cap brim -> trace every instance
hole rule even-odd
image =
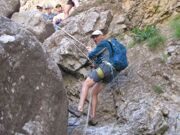
[[[90,38],[93,38],[99,36],[100,34],[96,35],[91,35]]]

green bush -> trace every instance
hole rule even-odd
[[[137,28],[137,27],[132,30],[132,32],[134,35],[134,39],[136,42],[140,42],[144,41],[149,38],[153,36],[157,33],[157,28],[156,30],[155,26],[146,26],[143,28]]]
[[[164,37],[160,34],[158,29],[154,26],[150,25],[152,26],[144,26],[146,27],[139,29],[141,28],[134,28],[132,31],[132,32],[134,36],[134,41],[139,43],[144,41],[148,41],[147,42],[148,47],[152,50],[154,50],[161,45],[163,45],[165,41],[165,37]]]
[[[163,89],[162,91],[163,88],[162,87],[158,85],[154,85],[153,88],[154,92],[156,92],[158,94],[164,93]]]
[[[154,50],[164,44],[165,40],[166,40],[165,37],[161,36],[163,35],[158,34],[156,35],[155,35],[147,39],[147,43],[148,47],[152,50]]]
[[[104,3],[106,1],[102,0],[96,0],[97,3],[100,4]]]
[[[171,27],[174,33],[174,36],[179,39],[180,37],[180,15],[176,16],[171,22]]]

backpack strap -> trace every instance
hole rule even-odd
[[[96,54],[97,56],[103,53],[106,49],[107,48],[104,48]]]
[[[101,54],[107,49],[105,48],[103,48],[103,49],[96,54],[95,54],[94,58],[95,58]]]
[[[110,40],[107,40],[107,41],[109,44],[111,48],[112,53],[112,57],[114,54],[114,50],[112,44]]]

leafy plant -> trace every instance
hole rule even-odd
[[[154,85],[153,88],[154,92],[156,92],[158,94],[164,93],[163,88],[162,87],[158,85]]]
[[[175,37],[179,39],[180,37],[180,15],[177,16],[172,20],[170,24],[175,36]]]
[[[97,3],[100,4],[104,3],[106,1],[102,0],[96,0]]]
[[[154,50],[164,44],[165,40],[166,40],[165,37],[164,37],[161,35],[159,34],[157,34],[147,39],[147,43],[148,47],[152,50]]]
[[[132,31],[134,35],[134,41],[136,42],[140,42],[147,41],[147,43],[148,47],[152,50],[154,50],[161,45],[163,45],[165,41],[165,37],[162,36],[159,31],[155,26],[151,25],[152,26],[144,26],[146,27],[139,29],[141,28],[134,28]]]
[[[158,30],[154,27],[156,26],[146,26],[143,28],[137,28],[137,27],[132,30],[132,31],[134,35],[135,40],[136,42],[140,42],[144,41],[149,38],[155,35],[157,31]]]

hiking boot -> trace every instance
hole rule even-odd
[[[96,119],[95,118],[91,118],[88,122],[88,125],[92,126],[96,126],[98,123]]]
[[[78,118],[81,117],[82,113],[82,112],[77,109],[77,107],[69,106],[68,111],[72,114]]]

